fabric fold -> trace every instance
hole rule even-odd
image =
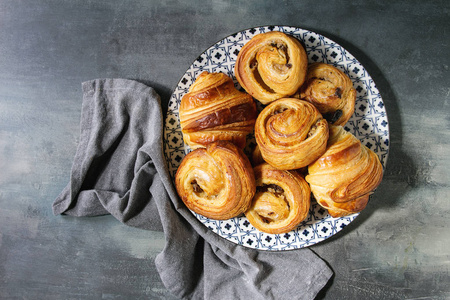
[[[72,167],[70,181],[53,203],[54,215],[63,214],[75,216],[91,216],[110,214],[125,224],[144,229],[164,231],[166,242],[164,249],[154,260],[163,283],[173,294],[181,299],[274,299],[313,299],[332,276],[332,272],[325,262],[308,249],[272,252],[255,250],[235,244],[220,237],[198,221],[178,197],[169,174],[163,151],[162,140],[163,122],[159,96],[152,88],[136,81],[124,79],[97,79],[83,83],[83,97],[80,139]]]

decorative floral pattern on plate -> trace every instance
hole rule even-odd
[[[389,146],[389,129],[387,116],[382,98],[372,79],[365,69],[350,53],[337,43],[317,33],[296,27],[284,26],[267,26],[248,29],[231,35],[217,42],[201,54],[192,64],[182,77],[170,98],[164,129],[164,151],[170,173],[173,179],[182,158],[191,150],[183,142],[179,120],[178,109],[182,98],[196,78],[202,71],[215,72],[221,72],[232,78],[237,88],[242,90],[234,75],[234,65],[239,51],[245,43],[258,34],[270,31],[280,31],[292,35],[301,41],[305,46],[308,56],[309,63],[322,62],[333,65],[348,75],[357,91],[357,95],[354,114],[344,127],[348,131],[352,133],[366,146],[376,153],[384,168],[387,161]],[[212,220],[194,213],[198,220],[215,233],[232,242],[251,248],[274,251],[298,249],[316,244],[334,235],[355,219],[359,213],[340,218],[333,218],[312,199],[309,215],[295,230],[284,234],[270,234],[259,231],[252,226],[245,216],[238,217],[223,221]],[[254,144],[253,137],[249,135],[249,144]]]

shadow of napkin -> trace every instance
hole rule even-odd
[[[53,203],[54,215],[64,214],[74,216],[93,216],[110,214],[125,224],[144,229],[164,231],[166,242],[165,247],[155,260],[162,282],[176,296],[182,299],[270,299],[313,299],[333,275],[326,263],[308,249],[275,252],[250,249],[230,242],[217,235],[198,221],[179,198],[172,184],[163,154],[162,137],[163,123],[159,96],[152,88],[136,81],[124,79],[97,79],[82,83],[83,96],[80,139],[72,167],[70,181]]]

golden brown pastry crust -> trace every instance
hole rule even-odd
[[[183,96],[181,102],[179,110],[180,123],[183,135],[184,142],[193,149],[206,146],[207,144],[217,140],[224,140],[232,142],[241,148],[245,147],[247,135],[253,131],[255,121],[257,114],[255,102],[251,96],[236,89],[231,78],[222,73],[210,73],[205,71],[200,74],[196,80],[191,86],[188,93]]]
[[[306,73],[308,65],[306,51],[300,42],[294,37],[281,32],[274,31],[256,35],[248,42],[243,46],[238,55],[235,65],[235,74],[238,81],[243,88],[251,95],[262,103],[267,104],[275,100],[292,95],[298,90],[305,80]]]
[[[206,148],[199,148],[187,154],[182,161],[177,171],[175,178],[175,183],[176,189],[179,195],[188,208],[197,213],[209,218],[219,220],[223,220],[238,216],[246,211],[250,205],[255,192],[255,184],[254,173],[252,168],[250,162],[241,149],[230,142],[224,141],[216,141],[206,146]]]
[[[310,102],[315,105],[324,117],[333,125],[344,125],[350,118],[354,112],[356,96],[356,91],[349,77],[343,72],[331,65],[323,63],[313,63],[308,66],[306,81],[301,88],[299,97]]]
[[[301,168],[307,166],[325,152],[329,132],[327,120],[323,119],[319,112],[311,103],[301,100],[293,98],[282,98],[271,103],[260,112],[255,125],[255,138],[262,156],[264,160],[276,168],[284,170],[292,170]]]
[[[305,178],[310,185],[312,193],[319,204],[328,210],[329,214],[333,217],[340,217],[359,212],[365,208],[371,193],[380,183],[382,179],[383,171],[382,166],[377,155],[365,146],[352,134],[344,130],[342,126],[330,126],[330,137],[326,152],[318,159],[308,167],[309,174]]]
[[[286,233],[296,228],[308,215],[310,206],[310,190],[309,186],[302,176],[295,171],[287,171],[279,170],[266,163],[263,163],[254,168],[256,184],[256,193],[253,199],[252,204],[245,214],[251,224],[259,230],[268,233],[275,234]]]

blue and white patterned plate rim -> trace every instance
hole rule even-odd
[[[184,145],[179,121],[178,110],[182,96],[187,93],[190,86],[199,74],[204,71],[224,73],[234,80],[236,88],[241,89],[234,75],[234,63],[241,47],[255,35],[270,31],[280,31],[294,36],[303,43],[307,51],[309,63],[320,62],[331,64],[344,72],[350,77],[357,92],[355,112],[344,128],[354,134],[365,145],[377,154],[385,168],[389,149],[389,126],[384,104],[380,94],[373,80],[363,66],[345,49],[337,43],[322,35],[308,30],[290,26],[262,26],[244,30],[228,36],[219,41],[207,49],[195,60],[182,77],[170,98],[163,132],[164,142],[164,152],[172,179],[180,163],[185,154],[191,149]],[[197,219],[215,233],[230,241],[243,246],[256,249],[272,251],[279,251],[297,249],[311,246],[331,237],[353,221],[360,213],[340,218],[333,218],[313,200],[308,217],[294,230],[285,234],[270,234],[259,231],[252,226],[245,216],[238,217],[223,221],[213,220],[194,213]],[[251,144],[252,135],[249,140]]]

